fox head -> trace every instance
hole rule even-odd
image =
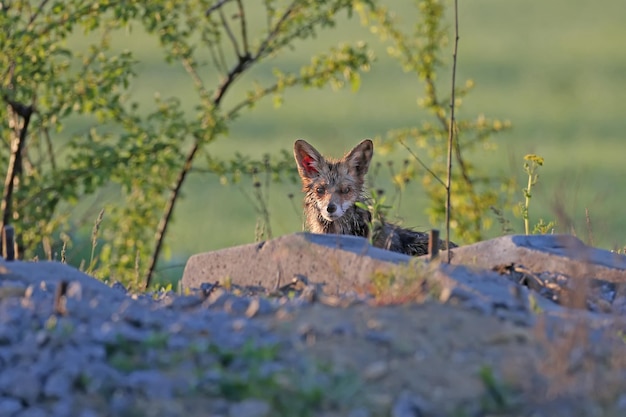
[[[305,205],[308,209],[314,207],[322,218],[328,222],[333,222],[339,219],[354,206],[364,192],[365,177],[373,154],[373,143],[369,139],[361,142],[339,160],[324,157],[312,146],[304,140],[297,140],[294,145],[294,155],[303,186],[303,190],[306,194]]]

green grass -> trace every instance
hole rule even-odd
[[[498,150],[478,155],[477,160],[488,169],[524,180],[523,155],[534,152],[546,158],[533,198],[532,223],[541,217],[547,220],[556,218],[554,205],[561,204],[576,222],[576,232],[585,237],[584,209],[589,208],[593,220],[596,245],[609,248],[623,244],[626,219],[622,214],[622,201],[625,197],[621,183],[626,172],[622,142],[626,124],[622,109],[626,79],[626,55],[621,53],[626,32],[622,21],[623,1],[607,0],[600,6],[591,2],[558,0],[550,1],[503,2],[496,0],[460,2],[459,82],[471,77],[477,86],[459,109],[458,117],[469,117],[479,114],[511,120],[514,129],[497,136]],[[340,40],[365,40],[377,46],[379,61],[363,79],[361,91],[295,90],[288,92],[282,109],[274,109],[270,101],[264,102],[233,125],[229,136],[211,146],[210,152],[227,157],[237,151],[258,158],[262,153],[290,149],[295,138],[306,138],[323,152],[339,156],[363,138],[384,135],[387,129],[418,124],[428,117],[415,104],[421,88],[413,74],[403,74],[399,66],[387,57],[377,41],[354,20],[309,42],[298,44],[294,51],[257,69],[242,79],[242,85],[267,78],[272,67],[293,68],[308,62],[310,55]],[[167,241],[174,257],[183,258],[193,253],[252,242],[254,238],[255,212],[235,187],[222,187],[214,177],[195,173],[185,187],[186,198],[179,204]],[[194,96],[191,83],[181,68],[165,65],[155,42],[135,28],[130,35],[120,35],[116,43],[136,51],[140,62],[137,78],[131,87],[132,98],[150,110],[155,92],[184,98],[191,109]],[[272,227],[276,235],[298,231],[301,227],[301,218],[295,214],[286,195],[291,192],[299,196],[299,185],[272,185]],[[414,184],[405,195],[399,213],[405,224],[429,229],[421,190]],[[410,26],[417,11],[405,1],[388,2]],[[522,230],[522,219],[511,219],[518,232]],[[441,74],[442,87],[447,85],[448,74]],[[85,127],[76,125],[67,131],[79,131]],[[493,235],[500,233],[494,225]]]

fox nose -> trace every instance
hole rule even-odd
[[[327,208],[327,212],[330,214],[333,214],[336,210],[337,208],[335,204],[331,203],[330,203]]]

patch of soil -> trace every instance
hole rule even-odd
[[[626,416],[626,343],[617,328],[588,320],[561,320],[537,315],[534,326],[524,327],[468,309],[434,302],[424,303],[376,307],[363,303],[341,308],[315,303],[287,314],[282,310],[275,316],[261,318],[269,326],[284,337],[293,339],[296,348],[295,355],[304,355],[321,364],[329,364],[336,372],[355,373],[361,385],[360,396],[354,401],[374,411],[374,415],[387,415],[395,407],[398,416],[399,398],[409,396],[415,405],[413,414],[400,414],[404,416],[454,415],[465,416],[499,415],[568,416],[589,415]]]

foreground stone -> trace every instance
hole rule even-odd
[[[516,235],[501,237],[454,249],[451,263],[465,265],[485,269],[493,269],[496,265],[519,264],[534,272],[550,271],[554,273],[560,273],[573,278],[591,278],[620,283],[626,283],[626,256],[608,251],[587,246],[576,237],[568,235]]]
[[[182,279],[183,288],[199,288],[202,283],[223,282],[228,281],[243,286],[260,286],[267,289],[273,289],[289,283],[298,275],[305,276],[309,283],[322,285],[326,293],[341,294],[361,288],[369,282],[368,278],[379,272],[389,271],[392,266],[407,263],[413,258],[408,256],[376,248],[368,244],[367,240],[359,237],[349,236],[321,235],[308,233],[298,233],[255,244],[250,244],[192,256],[187,262]]]
[[[626,256],[605,250],[589,247],[574,236],[564,235],[534,235],[532,236],[506,236],[458,248],[453,250],[452,264],[469,266],[478,270],[492,270],[532,289],[544,297],[566,306],[600,312],[616,314],[626,317]]]

